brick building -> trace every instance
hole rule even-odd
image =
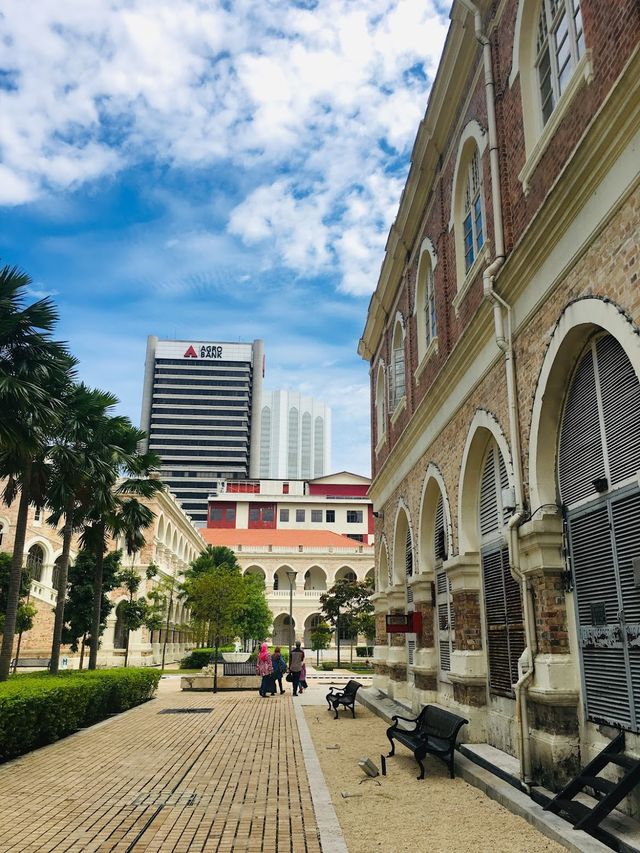
[[[457,710],[470,720],[463,738],[489,744],[520,759],[522,775],[556,787],[608,741],[606,725],[627,731],[627,749],[640,755],[640,568],[640,430],[640,187],[640,10],[635,0],[506,0],[500,2],[456,0],[441,62],[414,145],[411,166],[358,350],[370,364],[374,476],[370,492],[376,512],[376,687],[415,706],[434,701]],[[423,624],[419,634],[386,634],[385,615],[420,610]]]
[[[137,597],[145,595],[161,578],[180,577],[186,570],[189,564],[204,548],[204,543],[196,527],[169,491],[164,491],[149,499],[140,499],[156,514],[152,526],[145,533],[145,544],[139,552],[128,558],[122,542],[110,542],[108,549],[123,548],[122,566],[139,570],[142,581]],[[38,609],[33,628],[22,636],[20,655],[28,657],[50,657],[57,591],[57,566],[62,550],[61,532],[45,522],[46,513],[30,508],[25,545],[25,565],[29,568],[32,579],[29,601]],[[124,635],[118,615],[118,606],[127,598],[125,589],[116,589],[109,594],[114,604],[102,637],[98,660],[98,666],[121,665],[124,659]],[[129,659],[130,665],[153,665],[161,661],[165,630],[156,631],[152,637],[146,627],[131,633]],[[184,628],[189,616],[182,603],[176,599],[170,613],[167,661],[179,660],[193,644]],[[0,550],[12,553],[18,502],[14,501],[10,508],[0,504]],[[144,572],[151,562],[159,568],[156,580],[148,580]],[[69,667],[77,666],[79,658],[64,647],[63,656],[67,658]],[[79,548],[78,537],[74,537],[71,550],[71,561],[75,558]]]

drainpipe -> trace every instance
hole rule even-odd
[[[518,663],[519,678],[515,685],[516,721],[519,735],[520,773],[525,788],[529,791],[531,775],[531,758],[526,687],[533,678],[536,647],[533,612],[528,582],[521,571],[518,528],[525,515],[515,368],[512,340],[512,308],[494,289],[495,277],[505,262],[504,233],[502,215],[495,103],[495,92],[490,41],[483,30],[480,10],[473,0],[459,0],[473,14],[476,40],[482,45],[487,115],[494,232],[495,256],[483,273],[483,294],[493,305],[496,344],[504,355],[510,438],[514,465],[515,512],[510,519],[508,527],[512,572],[520,582],[523,608],[526,647]],[[505,334],[505,313],[508,321]]]

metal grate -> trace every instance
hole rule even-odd
[[[165,806],[195,806],[199,800],[199,796],[193,792],[175,792],[164,790],[159,791],[143,792],[137,795],[130,804],[134,807]]]
[[[211,708],[167,708],[159,711],[158,714],[205,714],[212,713],[213,709]]]

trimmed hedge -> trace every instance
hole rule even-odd
[[[125,668],[90,671],[68,671],[55,676],[45,674],[25,675],[0,683],[0,761],[4,761],[64,737],[83,727],[91,725],[109,716],[129,709],[151,698],[154,694],[161,675],[159,671],[147,668]]]
[[[374,652],[373,646],[356,646],[356,653],[357,657],[369,657],[373,656]]]
[[[179,668],[182,669],[199,669],[208,665],[210,658],[214,653],[214,649],[210,648],[193,649],[189,654],[180,661]]]

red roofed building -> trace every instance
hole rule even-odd
[[[291,633],[310,649],[310,632],[321,618],[319,596],[342,577],[374,582],[373,517],[371,504],[367,496],[370,479],[348,471],[311,480],[247,480],[222,483],[219,492],[210,496],[207,528],[199,530],[207,544],[227,546],[235,552],[245,573],[255,573],[264,577],[268,604],[274,614],[273,640],[275,644],[288,645]],[[290,594],[292,598],[293,632],[289,620]]]

